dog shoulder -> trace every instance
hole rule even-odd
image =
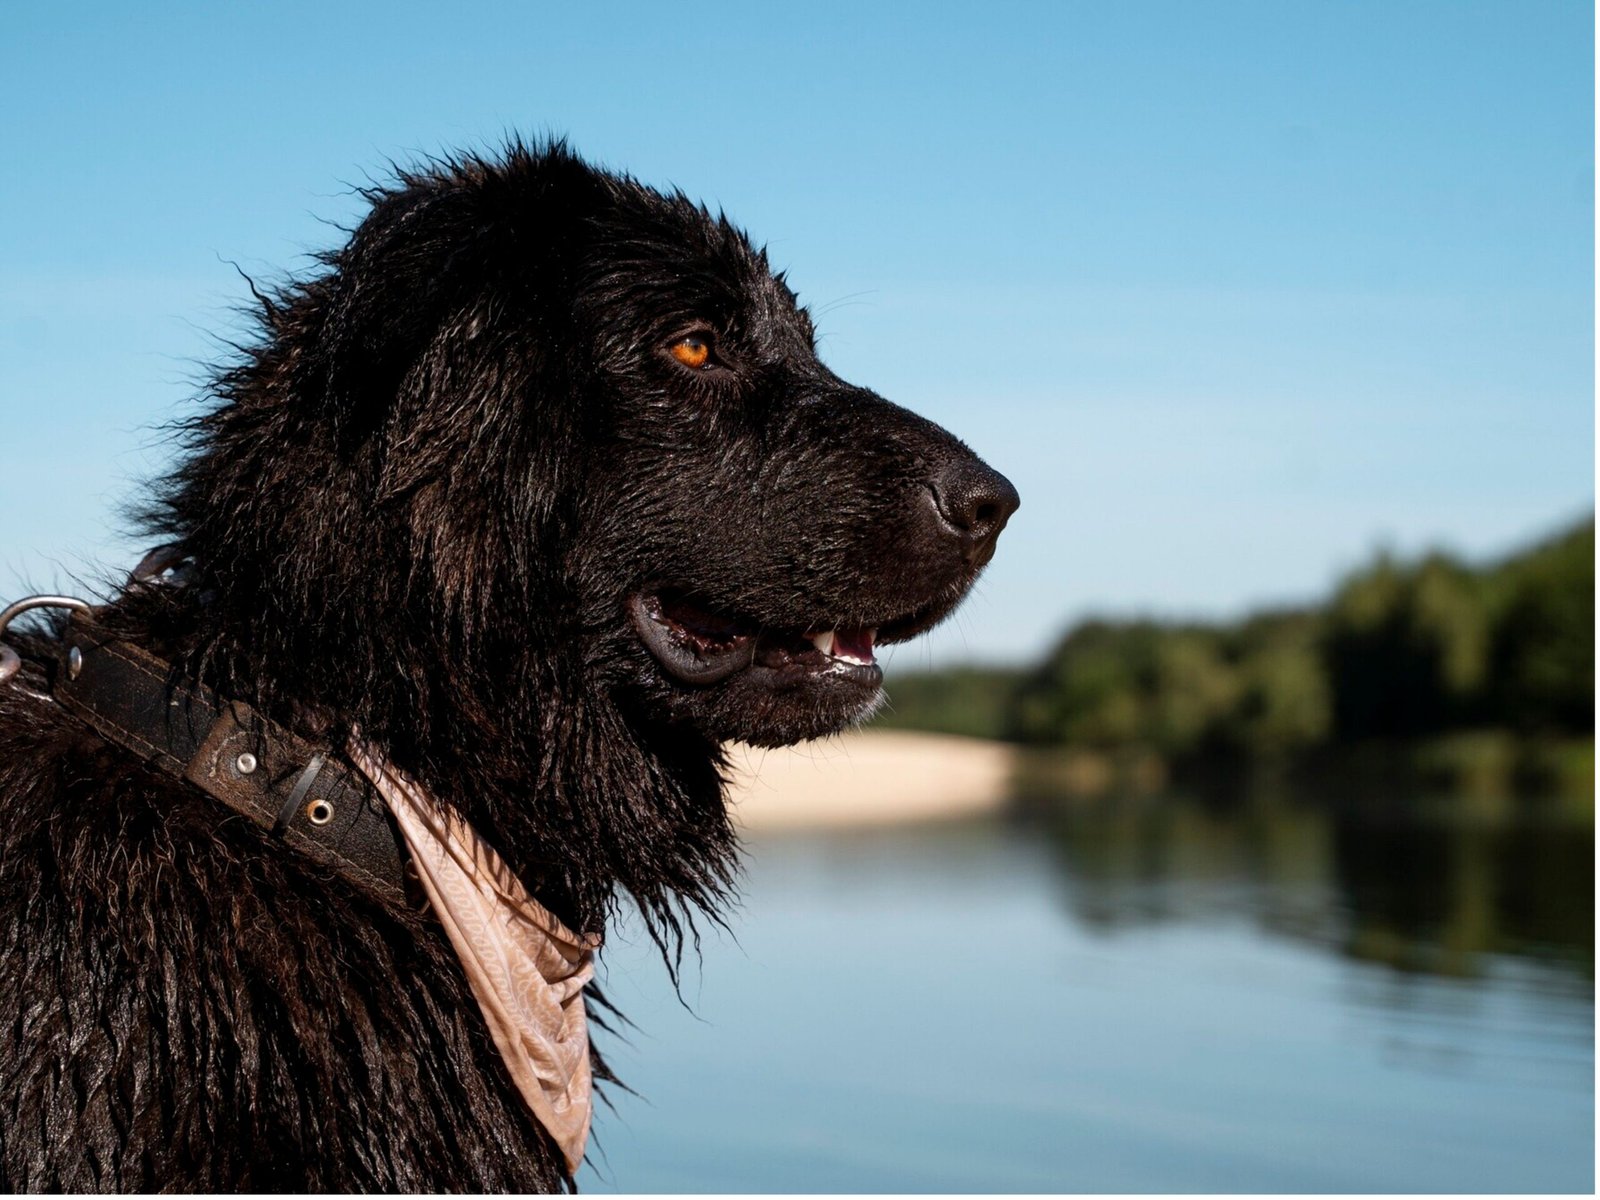
[[[0,1087],[11,1128],[32,1127],[28,1138],[0,1136],[0,1187],[16,1190],[342,1190],[354,1180],[373,1190],[430,1190],[438,1178],[477,1180],[483,1190],[550,1190],[560,1182],[558,1158],[522,1113],[482,1032],[463,1017],[473,1009],[446,945],[418,914],[395,909],[277,844],[263,831],[183,782],[164,775],[39,701],[0,695],[0,1003]],[[429,1107],[445,1094],[527,1130],[521,1145],[491,1140],[474,1125],[444,1134]],[[380,1141],[391,1149],[384,1157],[363,1152]]]

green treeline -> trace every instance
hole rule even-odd
[[[967,668],[892,679],[882,725],[1003,738],[1026,744],[1109,751],[1141,746],[1173,764],[1195,759],[1285,757],[1322,747],[1381,742],[1439,742],[1471,732],[1498,731],[1519,743],[1591,740],[1594,723],[1594,526],[1591,520],[1503,562],[1476,568],[1439,552],[1409,563],[1384,555],[1346,579],[1324,605],[1305,610],[1262,613],[1233,624],[1091,621],[1075,626],[1033,670]]]

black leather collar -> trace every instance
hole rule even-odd
[[[76,618],[67,624],[51,696],[106,739],[131,751],[172,776],[187,781],[295,849],[388,901],[405,903],[415,890],[407,875],[408,860],[390,816],[369,782],[332,747],[314,745],[267,720],[246,704],[217,696],[211,689],[186,680],[166,662],[135,645],[98,635],[92,626]]]

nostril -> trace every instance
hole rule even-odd
[[[929,485],[939,513],[947,525],[961,536],[972,552],[991,546],[1019,504],[1017,493],[1010,482],[975,458],[967,458],[948,463]]]

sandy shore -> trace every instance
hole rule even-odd
[[[750,831],[863,826],[979,815],[996,811],[1004,804],[1014,750],[993,742],[949,736],[899,732],[855,732],[825,741],[782,750],[760,750],[740,745],[730,748],[738,779],[732,793],[734,819]]]

